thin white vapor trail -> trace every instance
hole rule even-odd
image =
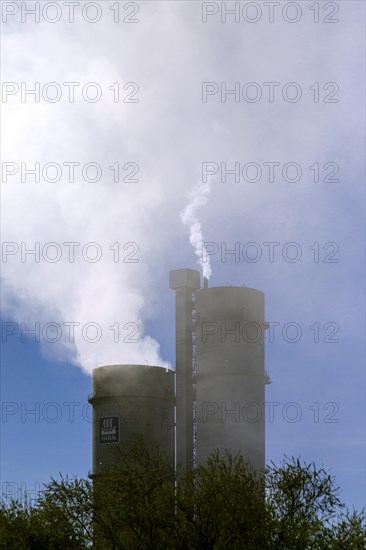
[[[209,257],[204,259],[203,249],[204,245],[203,236],[202,225],[198,217],[198,210],[207,203],[212,185],[211,181],[204,183],[199,183],[189,195],[190,202],[189,203],[180,214],[183,224],[189,226],[189,240],[193,247],[198,258],[197,263],[202,267],[203,276],[209,279],[212,273],[212,270]]]

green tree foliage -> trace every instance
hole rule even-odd
[[[217,452],[209,458],[207,467],[199,466],[196,470],[187,472],[182,477],[177,487],[176,497],[176,518],[177,548],[197,548],[214,549],[239,548],[265,548],[266,540],[266,512],[264,496],[264,477],[259,475],[246,463],[241,455],[234,457],[227,453],[221,458]]]
[[[28,502],[12,501],[8,503],[3,501],[0,505],[0,548],[5,550],[62,550],[66,549],[79,550],[90,546],[92,539],[92,484],[87,480],[79,479],[69,480],[61,477],[60,481],[52,480],[47,484],[36,505],[32,506]]]
[[[328,548],[334,536],[334,519],[343,515],[344,506],[339,498],[340,490],[336,485],[333,477],[326,472],[324,468],[318,469],[314,463],[308,464],[302,464],[300,459],[287,458],[278,466],[272,463],[268,469],[266,477],[266,505],[269,516],[269,523],[270,529],[269,540],[273,548],[292,549],[304,550],[314,548]]]
[[[303,463],[298,459],[286,457],[280,465],[270,464],[264,473],[255,472],[240,454],[234,457],[227,452],[223,457],[216,453],[211,456],[206,467],[200,466],[192,471],[180,472],[177,478],[170,462],[158,448],[147,447],[141,440],[136,440],[129,448],[116,447],[116,466],[93,481],[63,478],[49,482],[34,506],[13,501],[0,504],[0,549],[75,550],[91,548],[98,550],[162,549],[183,550],[197,549],[302,550],[312,549],[319,550],[364,550],[366,543],[365,517],[363,512],[348,511],[340,499],[340,492],[333,477],[323,468]]]
[[[129,448],[116,447],[116,467],[94,480],[94,493],[95,507],[94,511],[95,547],[99,549],[137,549],[141,548],[162,549],[169,548],[174,526],[174,501],[175,473],[173,467],[159,448],[149,447],[143,444],[138,438]]]

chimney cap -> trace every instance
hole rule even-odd
[[[190,269],[179,269],[170,271],[169,276],[169,286],[171,289],[175,289],[184,287],[196,290],[200,288],[200,274],[198,271]]]

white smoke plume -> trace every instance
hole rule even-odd
[[[204,242],[201,222],[199,221],[198,214],[198,210],[207,203],[212,186],[212,182],[206,182],[197,185],[189,196],[190,201],[189,203],[180,214],[183,224],[189,227],[189,239],[194,249],[195,253],[198,258],[197,264],[201,265],[203,276],[209,279],[212,273],[212,270],[209,256],[204,253]]]
[[[349,200],[349,185],[330,189],[328,185],[266,183],[263,161],[299,162],[305,175],[316,160],[323,164],[343,154],[358,156],[354,146],[328,139],[332,135],[344,136],[360,123],[358,110],[349,111],[350,100],[321,108],[310,101],[308,86],[314,82],[339,81],[344,95],[357,104],[359,91],[353,80],[360,74],[354,53],[358,49],[343,25],[331,32],[330,25],[323,25],[309,46],[309,37],[316,27],[304,17],[297,26],[285,23],[249,25],[222,24],[219,16],[202,25],[200,4],[192,2],[144,2],[139,6],[139,24],[122,26],[111,23],[111,10],[104,8],[102,20],[93,26],[80,19],[71,25],[64,17],[58,24],[22,22],[15,16],[3,32],[3,59],[3,81],[26,83],[29,90],[45,83],[59,82],[64,95],[58,102],[35,102],[31,94],[21,101],[19,92],[3,103],[3,128],[7,138],[2,145],[2,162],[26,163],[27,168],[54,162],[98,163],[103,169],[103,178],[92,184],[77,177],[71,183],[64,168],[60,182],[35,182],[31,175],[22,183],[19,173],[3,182],[2,239],[16,244],[20,250],[2,263],[4,321],[25,322],[30,329],[40,322],[41,341],[55,358],[72,362],[88,372],[101,363],[165,364],[158,343],[161,292],[173,255],[183,267],[190,258],[189,246],[177,252],[177,240],[184,231],[179,213],[190,232],[190,239],[206,277],[211,275],[211,264],[202,261],[203,234],[198,210],[206,204],[213,180],[197,185],[186,208],[186,181],[193,181],[203,160],[227,163],[229,169],[236,163],[259,162],[263,170],[262,181],[255,183],[229,181],[212,187],[205,230],[218,242],[226,242],[229,249],[237,240],[266,241],[340,241],[348,228],[346,218],[328,230],[336,211],[331,200]],[[258,103],[236,102],[231,94],[223,104],[218,93],[202,103],[202,82],[225,80],[229,90],[236,81],[258,81],[264,96]],[[284,103],[280,88],[274,104],[268,101],[263,83],[269,81],[284,83],[297,80],[301,84],[305,97],[297,104]],[[115,103],[109,86],[115,83],[137,82],[139,103]],[[138,183],[114,182],[110,168],[118,161],[121,168],[130,161],[139,164]],[[99,82],[104,96],[96,103],[83,102],[80,90],[90,82]],[[98,263],[84,261],[81,251],[85,243],[97,242],[103,253]],[[45,261],[42,254],[44,244],[57,242],[63,253],[58,262]],[[38,263],[30,253],[22,261],[21,242],[30,250],[40,243],[42,257]],[[48,323],[58,323],[65,337],[53,344],[46,341],[58,336],[55,330],[41,335]],[[256,269],[256,282],[268,272],[261,263],[237,265],[241,269]],[[67,102],[66,83],[78,82],[75,103]],[[70,264],[65,243],[78,242],[75,262]],[[135,250],[122,248],[127,243],[135,243],[137,264],[122,261]],[[83,334],[82,329],[91,322],[102,330],[101,339],[93,328]],[[315,191],[322,207],[321,215],[313,208]],[[352,192],[356,206],[361,202],[356,184]],[[115,243],[120,242],[120,262],[115,262]],[[280,273],[293,281],[293,264],[289,273]],[[340,53],[335,49],[340,40],[345,45]],[[148,324],[154,322],[154,334],[149,335]],[[298,222],[307,211],[307,225]],[[78,323],[72,338],[70,323]],[[351,10],[348,15],[356,21],[357,13]],[[303,235],[309,225],[314,234]],[[276,262],[270,274],[282,265]]]

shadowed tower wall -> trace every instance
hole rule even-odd
[[[227,447],[234,455],[240,450],[256,469],[263,469],[265,465],[265,385],[268,381],[264,365],[264,295],[261,291],[244,287],[215,287],[199,290],[196,294],[196,319],[195,323],[196,365],[196,380],[197,464],[205,464],[209,455],[217,448],[222,454]]]

